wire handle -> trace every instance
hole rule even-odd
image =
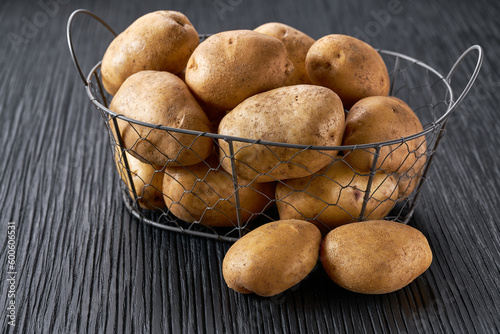
[[[88,15],[92,17],[98,21],[103,25],[116,37],[118,35],[114,31],[108,24],[95,14],[89,10],[83,9],[78,9],[73,12],[70,16],[68,20],[67,27],[67,40],[72,59],[75,66],[86,88],[89,84],[79,63],[74,49],[72,37],[71,33],[71,29],[73,22],[74,18],[79,14],[84,14]]]
[[[477,77],[481,68],[483,60],[483,50],[481,46],[477,45],[473,45],[466,50],[456,61],[446,77],[446,81],[451,85],[451,81],[458,67],[471,52],[476,51],[478,52],[478,56],[475,68],[467,84],[463,90],[455,101],[451,101],[452,103],[449,109],[452,110],[456,108],[462,101],[469,92]]]

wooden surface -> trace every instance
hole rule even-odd
[[[119,1],[7,1],[0,3],[1,46],[0,51],[0,88],[0,332],[7,333],[426,333],[500,333],[500,225],[498,217],[500,178],[500,126],[498,110],[500,39],[500,2],[495,0],[463,1],[428,0],[278,1],[223,0],[212,1],[146,0],[131,3]],[[199,32],[212,33],[228,29],[253,28],[268,21],[281,21],[302,30],[315,38],[332,33],[356,34],[363,31],[375,47],[401,52],[422,60],[445,74],[466,47],[479,43],[485,50],[485,61],[477,82],[457,113],[451,119],[417,209],[410,223],[426,235],[434,252],[434,260],[428,271],[402,290],[386,295],[364,295],[352,293],[337,287],[319,267],[296,287],[273,299],[237,294],[227,288],[221,274],[222,259],[230,244],[161,230],[143,225],[127,212],[121,198],[102,119],[90,103],[70,58],[66,42],[65,28],[68,17],[77,7],[92,10],[107,21],[116,31],[121,31],[138,16],[157,9],[174,9],[186,13]],[[92,21],[82,18],[74,28],[75,46],[85,72],[98,61],[110,40],[109,34]],[[15,281],[9,280],[9,228],[15,227]],[[15,300],[15,327],[8,325],[9,304]],[[456,75],[457,85],[466,82],[469,76],[465,70]],[[390,14],[384,21],[376,21],[383,11]],[[15,298],[9,297],[10,282],[15,290]]]

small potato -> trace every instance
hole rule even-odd
[[[155,11],[139,18],[111,42],[104,55],[101,68],[102,81],[105,89],[112,95],[116,93],[123,82],[131,75],[143,70],[153,70],[166,71],[176,74],[183,71],[191,54],[199,43],[199,38],[197,32],[185,15],[175,11]]]
[[[346,127],[343,141],[343,145],[356,145],[374,143],[400,139],[424,131],[418,117],[406,103],[395,97],[376,96],[362,99],[353,106],[346,117]],[[404,197],[410,194],[417,184],[426,161],[426,154],[427,148],[425,135],[402,143],[382,146],[377,159],[376,169],[382,169],[388,173],[397,173],[400,177],[400,195]],[[359,149],[344,153],[346,162],[360,171],[369,171],[373,163],[375,148],[371,149]]]
[[[297,85],[279,88],[250,97],[240,104],[223,118],[219,126],[219,134],[274,142],[304,145],[331,146],[339,146],[343,135],[345,118],[342,104],[338,96],[328,88],[311,85]],[[306,176],[319,170],[332,160],[338,151],[306,150],[233,141],[235,171],[239,178],[261,182],[265,182]],[[221,163],[225,170],[232,173],[229,145],[227,141],[219,140],[220,154]]]
[[[132,187],[133,184],[136,193],[139,206],[144,209],[148,209],[152,210],[161,209],[165,207],[162,190],[163,178],[163,173],[161,169],[146,163],[144,163],[134,157],[126,151],[122,154],[117,148],[115,156],[116,167],[121,178],[129,191],[130,196],[134,198]],[[128,172],[129,170],[132,178],[132,182],[131,184]],[[126,162],[128,165],[128,171],[126,167]]]
[[[234,185],[232,177],[219,166],[217,157],[211,157],[206,161],[187,167],[166,167],[163,180],[164,200],[171,213],[181,220],[191,223],[197,221],[206,226],[226,227],[237,226],[237,209]],[[246,184],[240,181],[238,187],[240,206],[240,217],[243,224],[245,224],[270,207],[274,198],[275,183],[254,183]]]
[[[255,94],[283,86],[288,77],[293,72],[293,63],[288,58],[285,46],[276,38],[250,30],[233,30],[218,33],[209,37],[198,46],[191,56],[188,62],[185,75],[186,82],[197,98],[207,104],[219,110],[230,110],[247,98]]]
[[[321,232],[312,224],[297,220],[282,220],[263,225],[245,235],[233,244],[225,256],[223,262],[223,276],[229,288],[244,294],[253,292],[261,296],[271,296],[276,295],[292,287],[304,279],[314,268],[318,260],[318,255],[321,242]]]
[[[338,160],[322,169],[313,176],[288,180],[278,183],[276,190],[276,201],[280,219],[306,219],[316,225],[325,234],[335,227],[353,222],[359,221],[370,174],[361,174],[355,171],[342,160]],[[389,213],[398,198],[398,189],[397,180],[394,175],[387,175],[382,172],[377,172],[373,178],[370,195],[365,210],[363,219],[382,219]]]
[[[169,72],[157,71],[141,71],[130,76],[123,84],[111,102],[109,109],[132,119],[148,123],[181,129],[193,130],[203,132],[211,132],[210,123],[206,115],[181,79]],[[156,166],[175,165],[189,165],[198,163],[209,156],[212,150],[213,142],[211,138],[175,132],[168,132],[117,119],[118,126],[125,146],[138,159]]]
[[[282,23],[275,22],[271,22],[262,25],[254,29],[254,31],[268,35],[277,38],[285,45],[288,55],[288,57],[292,62],[294,66],[294,70],[284,85],[311,84],[306,68],[305,63],[306,56],[309,49],[315,40],[306,34],[292,27]]]
[[[423,234],[413,227],[392,221],[375,220],[349,224],[333,229],[324,239],[321,247],[320,260],[325,270],[332,280],[340,286],[351,291],[367,294],[380,294],[389,293],[403,288],[428,269],[432,261],[432,252],[427,240]]]
[[[306,59],[306,65],[307,71],[312,83],[328,87],[337,93],[341,99],[346,109],[350,109],[351,106],[359,100],[367,96],[388,95],[390,85],[390,81],[386,65],[378,52],[368,44],[356,38],[349,36],[337,34],[333,34],[322,37],[318,40],[310,47]]]

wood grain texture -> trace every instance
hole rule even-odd
[[[37,1],[3,1],[0,5],[0,25],[3,38],[0,42],[0,204],[0,333],[389,333],[500,333],[500,224],[496,214],[500,203],[500,173],[498,104],[500,44],[500,2],[491,0],[467,1],[319,1],[257,1],[145,0],[128,4],[118,1],[43,1],[56,5],[43,21],[44,9]],[[121,198],[102,119],[90,103],[69,56],[65,33],[67,17],[77,8],[87,8],[101,16],[117,31],[121,31],[138,16],[157,9],[176,9],[186,14],[199,32],[210,33],[231,29],[252,28],[269,21],[285,22],[317,38],[330,33],[356,34],[359,30],[369,34],[371,44],[377,47],[401,52],[422,60],[445,74],[467,46],[481,44],[486,52],[482,71],[470,94],[450,121],[411,224],[426,235],[434,252],[434,261],[429,270],[404,289],[390,294],[375,296],[355,294],[337,287],[319,266],[299,285],[273,298],[236,294],[225,286],[221,271],[222,260],[230,244],[160,230],[141,224],[127,212]],[[110,40],[109,33],[89,19],[82,18],[74,28],[75,46],[85,72],[98,61]],[[16,223],[16,328],[8,325],[7,222]],[[374,14],[389,9],[389,3],[399,3],[399,12],[390,15],[390,21],[376,30]],[[467,67],[456,76],[454,83],[459,87],[467,81]],[[39,25],[30,31],[26,22]],[[225,13],[216,4],[227,5]]]

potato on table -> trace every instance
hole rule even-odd
[[[288,25],[277,22],[272,22],[261,25],[253,30],[258,32],[277,38],[285,45],[288,55],[288,57],[292,62],[294,66],[294,70],[288,78],[285,85],[308,84],[312,84],[308,76],[305,64],[306,56],[309,49],[315,40],[306,34]]]
[[[112,100],[109,109],[119,114],[138,121],[180,129],[191,130],[203,132],[211,132],[210,123],[206,115],[181,79],[172,73],[161,71],[142,71],[129,76]],[[117,122],[125,147],[133,155],[144,162],[157,166],[174,165],[189,165],[198,163],[209,156],[212,152],[213,140],[208,137],[163,130],[135,124],[118,118]]]
[[[101,67],[102,81],[105,88],[111,95],[115,95],[123,82],[131,75],[143,70],[157,70],[166,71],[176,74],[183,71],[191,54],[199,43],[199,38],[197,32],[187,17],[180,12],[163,10],[149,13],[139,18],[111,42],[104,55]]]
[[[318,261],[318,256],[321,240],[321,232],[312,224],[297,220],[282,220],[263,225],[245,235],[233,244],[225,256],[223,262],[223,275],[228,287],[240,293],[246,294],[252,292],[261,296],[271,296],[276,295],[292,287],[304,279],[313,269]]]
[[[329,88],[336,92],[342,100],[345,108],[348,109],[359,100],[368,96],[388,95],[390,86],[390,80],[386,66],[379,53],[370,45],[356,38],[350,36],[338,34],[333,34],[322,37],[318,40],[310,47],[306,59],[306,65],[307,71],[312,83],[324,86]]]
[[[293,63],[288,59],[286,49],[282,42],[273,37],[250,30],[232,30],[218,33],[209,37],[195,49],[188,62],[185,75],[185,81],[197,98],[216,109],[225,110],[230,110],[247,98],[255,94],[283,86],[293,70]]]
[[[328,88],[311,85],[296,85],[279,88],[250,97],[236,107],[223,118],[219,126],[219,134],[246,138],[250,139],[299,145],[334,146],[339,146],[343,135],[345,121],[344,110],[338,96]],[[265,182],[306,176],[317,171],[333,160],[338,151],[328,151],[308,150],[268,145],[254,144],[238,141],[233,141],[235,170],[238,177],[245,180],[255,180],[259,182]],[[220,155],[221,163],[225,170],[232,174],[231,156],[228,141],[219,139]]]
[[[413,227],[392,221],[374,220],[345,225],[332,230],[324,239],[321,247],[320,260],[325,270],[332,280],[340,286],[351,291],[367,294],[380,294],[389,293],[403,288],[428,269],[432,261],[432,252],[425,236],[419,231]]]

